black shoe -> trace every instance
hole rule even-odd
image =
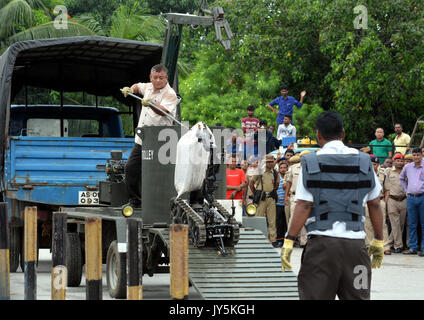
[[[283,246],[283,242],[281,241],[274,241],[276,242],[272,242],[273,247],[276,248],[281,248]]]
[[[424,257],[424,251],[418,251],[418,256],[423,257]]]
[[[396,250],[395,248],[393,252],[398,254],[402,253],[402,249],[400,248],[396,248]]]

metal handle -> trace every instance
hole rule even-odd
[[[171,115],[165,112],[153,104],[154,103],[148,102],[149,106],[153,107],[154,108],[160,112],[165,114],[165,116],[166,116],[174,121],[181,126],[190,130],[190,128],[186,126],[179,121]],[[128,95],[141,101],[143,100],[142,98],[138,96],[131,93],[128,93]],[[123,90],[124,89],[120,89],[122,93]],[[177,97],[180,102],[181,99]]]

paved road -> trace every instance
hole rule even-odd
[[[402,254],[393,254],[390,256],[385,256],[382,268],[374,270],[372,274],[371,295],[371,299],[376,300],[384,300],[388,299],[401,300],[424,300],[424,257],[412,256],[406,256]],[[51,255],[47,249],[40,250],[40,260],[37,272],[37,299],[42,300],[50,300],[51,262]],[[143,299],[170,299],[169,290],[169,274],[160,274],[153,277],[144,276],[143,281]],[[11,274],[11,300],[24,300],[24,273],[18,269],[20,271]],[[83,278],[81,286],[77,288],[67,288],[67,300],[85,300],[85,278]],[[295,247],[292,256],[292,262],[293,270],[297,275],[300,265],[300,258],[302,249]],[[105,275],[103,275],[103,300],[111,300],[107,290]],[[193,287],[190,286],[189,299],[197,301],[200,297]]]

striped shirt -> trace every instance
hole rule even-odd
[[[284,206],[284,201],[285,191],[283,187],[284,179],[280,177],[279,186],[277,190],[278,200],[279,201],[275,204],[278,206]]]

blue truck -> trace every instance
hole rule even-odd
[[[10,243],[10,270],[15,273],[20,265],[23,271],[23,231],[25,206],[36,206],[38,214],[38,248],[52,248],[52,213],[68,207],[102,207],[108,205],[99,201],[99,183],[107,179],[105,168],[113,150],[119,150],[124,161],[128,158],[134,143],[134,136],[125,136],[121,116],[126,114],[132,117],[132,128],[136,127],[141,105],[132,99],[125,99],[119,91],[123,86],[141,81],[147,83],[151,67],[160,62],[163,45],[95,36],[36,40],[14,43],[0,58],[0,140],[0,200],[8,203]],[[53,90],[59,93],[60,104],[35,104],[28,100],[28,91],[34,89]],[[68,92],[95,96],[96,105],[68,105],[64,103],[64,94]],[[113,97],[114,106],[129,107],[123,111],[111,106],[99,106],[98,97]],[[70,246],[78,240],[83,241],[83,234],[79,233],[79,239],[75,239],[77,225],[67,224],[71,237]],[[116,234],[113,226],[108,227],[105,221],[104,230],[106,234]],[[106,241],[111,242],[116,235],[105,237]],[[105,255],[110,243],[104,242]],[[73,282],[79,284],[79,278]],[[70,256],[70,261],[76,260]]]
[[[23,214],[25,206],[37,206],[39,229],[39,248],[51,248],[51,233],[52,213],[62,206],[88,205],[92,206],[99,205],[99,182],[106,179],[105,166],[112,150],[122,150],[123,160],[127,159],[134,143],[134,138],[125,138],[120,116],[118,110],[110,107],[37,105],[27,106],[11,105],[9,135],[5,151],[4,174],[5,189],[2,191],[8,204],[10,221],[13,222],[11,230],[12,239],[11,244],[11,271],[17,271],[18,254],[22,256],[21,247]],[[60,120],[62,116],[64,123],[64,136],[61,136]]]

